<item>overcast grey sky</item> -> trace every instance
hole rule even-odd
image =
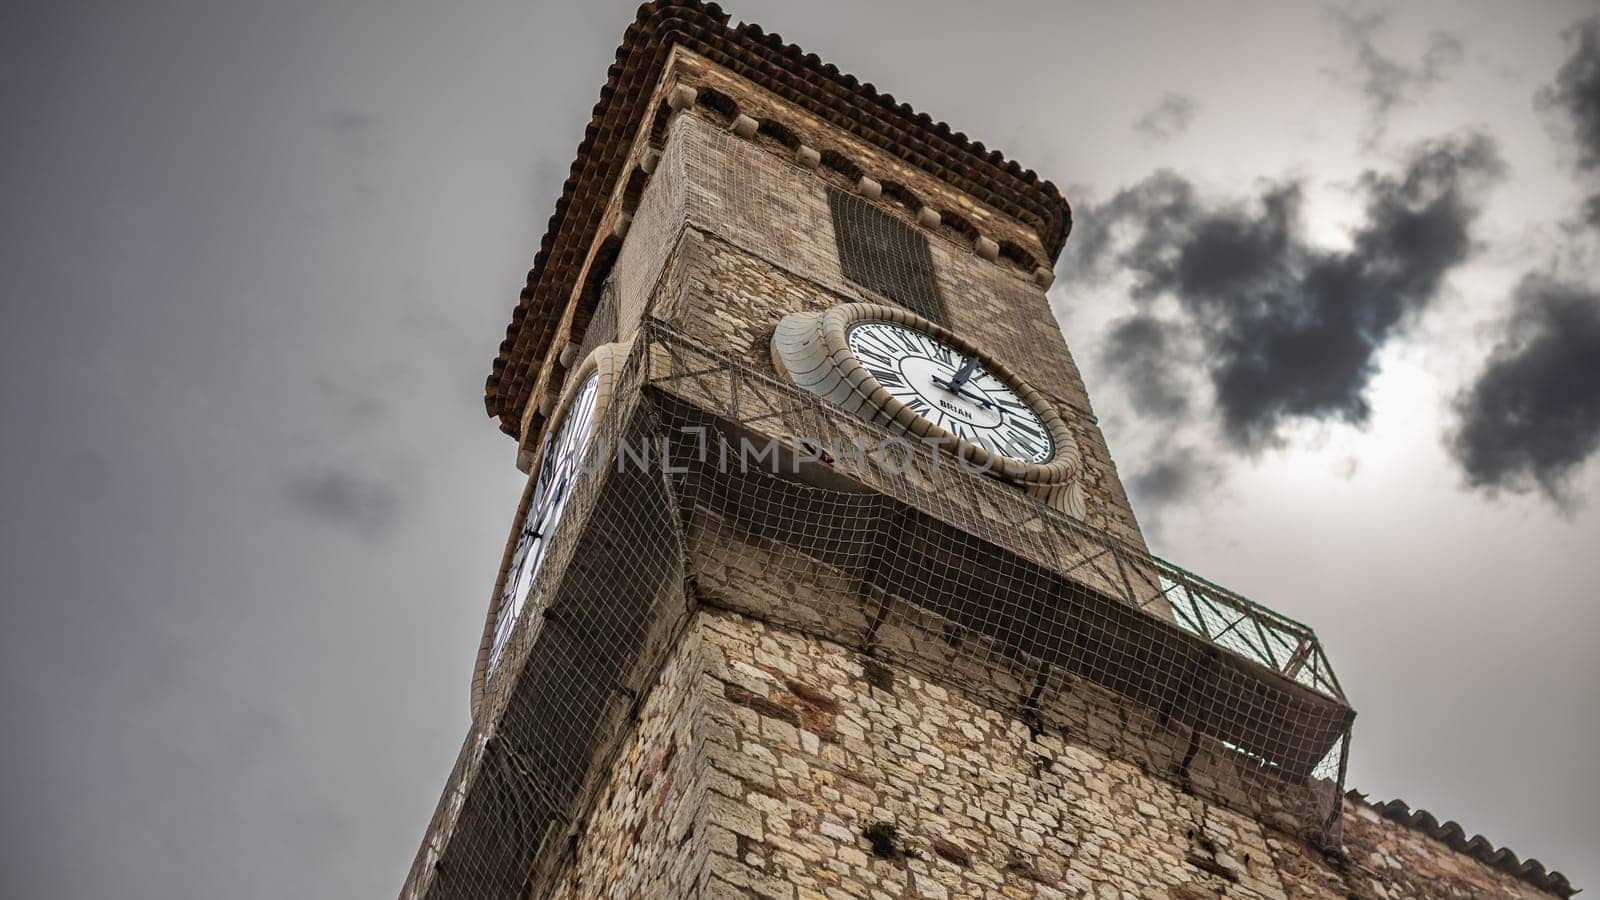
[[[626,3],[10,2],[0,9],[0,253],[5,321],[0,331],[1,689],[8,757],[0,772],[0,895],[31,898],[388,897],[396,893],[467,725],[468,682],[489,594],[520,487],[512,444],[482,412],[482,382],[632,6]],[[1349,784],[1385,798],[1398,796],[1564,870],[1579,886],[1600,887],[1600,671],[1595,586],[1600,575],[1600,259],[1600,40],[1584,3],[1379,6],[760,2],[732,8],[1040,171],[1068,190],[1079,217],[1052,296],[1156,551],[1318,628],[1359,714]]]

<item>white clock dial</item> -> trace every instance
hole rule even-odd
[[[991,453],[1033,465],[1051,461],[1057,451],[1049,429],[1037,414],[1002,381],[984,367],[980,360],[920,331],[895,323],[865,320],[849,326],[845,332],[845,344],[868,373],[894,397],[917,414],[964,441],[981,447]]]
[[[506,642],[529,598],[530,590],[569,498],[572,487],[581,471],[583,457],[594,429],[600,377],[596,371],[581,385],[566,412],[557,431],[548,436],[529,502],[505,578],[496,615],[487,671],[492,674]]]

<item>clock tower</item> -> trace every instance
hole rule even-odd
[[[752,24],[733,26],[714,4],[646,3],[625,35],[486,384],[488,412],[517,443],[516,464],[530,475],[491,595],[470,694],[474,721],[403,889],[404,898],[1242,896],[1282,897],[1296,886],[1339,897],[1342,780],[1353,713],[1312,630],[1150,555],[1045,292],[1073,221],[1067,200],[1033,172]]]

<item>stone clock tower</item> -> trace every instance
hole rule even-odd
[[[1356,889],[1339,844],[1349,815],[1341,784],[1353,714],[1312,630],[1150,556],[1046,294],[1073,220],[1065,198],[1032,172],[751,24],[734,27],[715,5],[647,3],[625,35],[488,379],[486,402],[530,476],[491,598],[471,692],[474,721],[403,890],[404,898],[1166,896],[1345,896]]]

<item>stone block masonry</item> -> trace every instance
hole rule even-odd
[[[668,658],[592,810],[589,827],[571,847],[571,856],[545,887],[544,896],[566,900],[600,897],[690,897],[703,895],[707,876],[707,855],[716,844],[707,840],[707,789],[712,771],[706,763],[707,724],[703,677],[703,628],[691,627]]]
[[[1259,898],[1544,897],[1529,885],[1348,803],[1345,811],[1349,859],[1330,858],[1281,832],[1195,796],[1066,734],[1036,728],[970,697],[844,647],[725,610],[703,608],[694,616],[642,709],[636,729],[549,893],[551,897],[755,897],[812,900],[855,898]]]
[[[824,309],[840,303],[885,301],[842,275],[827,199],[827,183],[814,173],[689,111],[676,116],[614,268],[619,313],[618,335],[626,338],[646,315],[661,318],[689,336],[770,370],[768,342],[776,322],[789,312]],[[997,355],[1055,403],[1083,453],[1087,523],[1141,548],[1144,541],[1076,366],[1042,289],[1027,277],[979,256],[970,248],[935,238],[930,244],[952,329]]]

